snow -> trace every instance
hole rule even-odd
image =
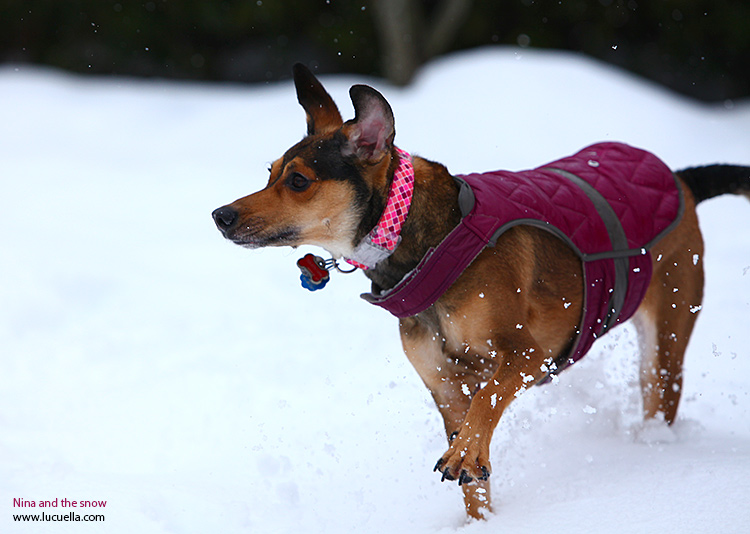
[[[268,164],[305,133],[304,117],[289,82],[261,87],[207,85],[78,77],[38,68],[6,66],[0,69],[0,366],[0,532],[204,533],[209,532],[443,533],[546,532],[571,533],[748,532],[750,485],[750,338],[750,206],[744,198],[722,196],[698,207],[706,244],[706,298],[687,354],[682,409],[674,427],[640,421],[635,330],[623,326],[599,341],[590,355],[548,386],[532,388],[513,403],[492,443],[494,515],[485,522],[466,523],[459,489],[431,471],[446,446],[440,419],[429,395],[401,352],[394,318],[357,297],[369,287],[363,275],[334,274],[325,291],[310,293],[300,288],[295,261],[305,250],[247,251],[222,240],[209,216],[213,209],[262,187]],[[429,64],[414,86],[404,89],[349,76],[323,78],[346,118],[353,115],[346,91],[354,82],[376,84],[395,108],[398,146],[444,163],[454,172],[529,168],[568,154],[598,140],[619,140],[654,151],[674,168],[717,162],[750,163],[750,101],[707,106],[691,102],[615,69],[572,54],[493,47],[453,56]],[[19,523],[11,514],[72,510],[12,507],[14,500],[106,500],[105,523]]]

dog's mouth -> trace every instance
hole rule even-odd
[[[217,227],[225,238],[240,246],[252,249],[270,246],[296,246],[300,239],[300,229],[295,226],[287,225],[277,229],[269,228],[266,222],[262,217],[254,216],[242,216],[237,210],[230,206],[225,206],[214,211],[212,215]]]
[[[263,232],[246,234],[248,233],[243,233],[232,235],[225,235],[226,238],[230,240],[235,244],[250,249],[254,249],[272,246],[296,246],[299,233],[297,229],[289,228],[271,233],[265,234]]]

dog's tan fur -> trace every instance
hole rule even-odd
[[[582,316],[582,264],[573,251],[554,235],[530,226],[517,226],[501,235],[495,247],[486,249],[431,309],[400,321],[400,335],[406,355],[430,391],[443,418],[450,445],[435,467],[449,480],[458,479],[463,490],[467,514],[478,519],[491,509],[488,477],[490,472],[489,443],[505,409],[519,394],[545,376],[546,362],[570,349]],[[248,247],[313,244],[326,248],[337,257],[346,256],[376,221],[382,210],[397,159],[393,146],[392,117],[371,89],[356,85],[352,92],[357,118],[344,124],[331,98],[310,72],[297,68],[295,75],[299,100],[307,112],[308,136],[272,165],[268,187],[228,206],[232,216],[216,222],[228,238]],[[652,248],[653,277],[636,319],[644,335],[641,377],[644,416],[674,422],[682,388],[682,361],[703,295],[703,245],[690,188],[680,181],[685,200],[685,213],[676,228]],[[414,158],[415,184],[413,204],[402,232],[403,241],[383,268],[366,272],[376,285],[388,289],[459,222],[457,188],[444,166],[418,157]],[[319,159],[340,157],[355,181],[324,174]],[[303,174],[310,182],[305,191],[293,191],[294,172]],[[341,149],[331,157],[332,146]]]

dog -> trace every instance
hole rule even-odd
[[[344,123],[334,101],[311,71],[298,63],[293,72],[298,100],[306,113],[307,135],[272,164],[266,188],[213,211],[213,220],[225,238],[245,247],[316,245],[332,254],[332,260],[310,257],[300,263],[303,280],[317,287],[342,257],[363,271],[372,283],[372,292],[362,296],[399,317],[400,336],[406,355],[430,391],[444,421],[448,447],[434,468],[444,480],[456,480],[462,489],[467,516],[480,519],[491,513],[489,448],[492,434],[507,406],[527,388],[546,381],[582,356],[593,341],[609,328],[633,316],[641,341],[640,383],[645,418],[675,422],[682,386],[682,360],[703,299],[703,242],[695,210],[698,202],[725,193],[749,195],[750,166],[712,165],[672,172],[652,154],[615,143],[593,145],[579,154],[523,174],[523,184],[505,170],[489,176],[454,176],[441,164],[411,155],[394,146],[395,129],[392,109],[381,93],[366,85],[355,85],[349,90],[356,116]],[[543,220],[537,203],[573,205],[572,214],[585,204],[597,212],[572,230],[573,237],[561,231],[563,219]],[[526,199],[517,216],[506,221],[484,211],[526,190],[549,187],[553,189],[545,200]],[[655,192],[646,201],[640,193],[621,193],[619,187],[644,180]],[[589,184],[611,173],[602,189],[617,189],[614,202]],[[484,195],[482,189],[498,187],[500,201]],[[646,229],[648,234],[636,243],[630,233]],[[587,235],[599,234],[599,244],[589,245]],[[630,229],[622,227],[628,217],[635,220]],[[600,314],[589,322],[589,309]]]

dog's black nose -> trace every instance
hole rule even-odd
[[[224,234],[236,223],[238,214],[236,210],[228,206],[224,206],[213,211],[212,216],[219,230]]]

